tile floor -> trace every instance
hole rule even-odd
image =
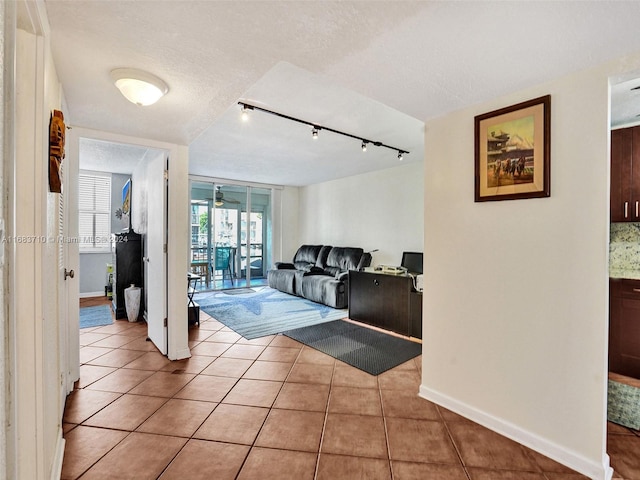
[[[202,313],[200,328],[191,328],[189,334],[192,358],[171,363],[145,340],[146,325],[119,320],[112,325],[80,330],[81,377],[75,390],[68,396],[64,417],[66,445],[62,478],[67,479],[253,479],[333,479],[538,480],[574,480],[587,478],[520,445],[417,396],[421,366],[420,356],[376,378],[283,336],[271,336],[249,341]],[[617,479],[640,480],[640,433],[611,424],[608,445]]]

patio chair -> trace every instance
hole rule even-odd
[[[227,272],[232,285],[234,285],[234,281],[231,268],[231,253],[232,247],[225,246],[221,247],[215,247],[215,256],[214,261],[211,267],[214,281],[215,281],[215,272],[222,271],[222,279],[224,283],[225,277],[225,272]]]

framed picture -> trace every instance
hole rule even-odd
[[[122,210],[123,214],[128,215],[130,214],[131,200],[131,179],[128,179],[123,187],[122,192]]]
[[[474,117],[475,118],[475,202],[544,197],[550,197],[550,103],[551,97],[548,95]]]

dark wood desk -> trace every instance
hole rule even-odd
[[[413,287],[413,279],[408,275],[391,275],[374,272],[349,271],[349,318],[382,328],[390,330],[403,335],[422,338],[422,293],[416,291]]]

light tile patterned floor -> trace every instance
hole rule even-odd
[[[248,341],[203,313],[200,328],[192,327],[189,334],[192,358],[171,363],[146,340],[146,325],[119,320],[112,325],[80,331],[82,367],[78,388],[68,397],[64,419],[66,445],[62,479],[226,479],[331,480],[348,479],[523,480],[577,480],[584,477],[537,453],[417,396],[420,381],[421,357],[374,377],[281,335]],[[637,432],[610,424],[609,447],[617,479],[640,480],[640,436]]]

